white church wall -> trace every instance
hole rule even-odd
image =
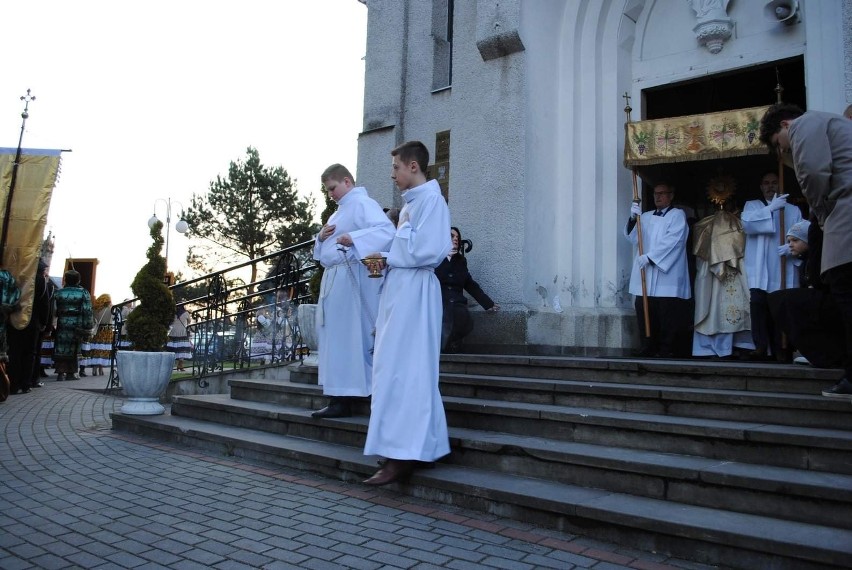
[[[548,353],[614,353],[630,350],[637,334],[631,298],[626,291],[634,253],[622,234],[632,196],[631,173],[623,165],[623,92],[632,95],[633,120],[642,119],[642,89],[801,55],[805,58],[809,107],[841,111],[850,92],[849,24],[852,0],[833,2],[802,0],[804,23],[786,27],[763,17],[763,2],[729,2],[727,15],[732,22],[732,35],[715,55],[699,43],[694,32],[696,14],[688,0],[591,0],[583,2],[532,0],[456,2],[452,86],[433,93],[432,1],[370,0],[364,127],[359,143],[358,177],[383,204],[400,203],[389,177],[390,148],[406,140],[421,139],[434,155],[435,133],[447,129],[451,132],[449,203],[453,221],[476,244],[468,259],[473,276],[504,309],[498,314],[475,312],[476,329],[469,339],[472,344],[513,346]],[[487,59],[477,42],[497,24],[503,32],[515,30],[525,50]]]

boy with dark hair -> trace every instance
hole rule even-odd
[[[450,452],[446,419],[438,384],[442,314],[441,288],[434,270],[451,250],[449,210],[436,181],[426,179],[425,169],[428,164],[429,152],[420,141],[411,141],[393,149],[392,175],[405,203],[400,213],[399,225],[388,253],[371,255],[387,272],[379,306],[373,373],[372,409],[364,453],[388,458],[383,466],[364,483],[371,485],[384,485],[407,477],[419,463],[432,462]]]
[[[824,233],[821,267],[823,279],[827,284],[843,321],[845,333],[844,377],[835,385],[821,392],[826,397],[852,398],[852,122],[840,115],[815,111],[802,112],[798,107],[787,105],[776,105],[768,109],[761,121],[760,140],[781,155],[790,154],[799,183],[811,209]]]

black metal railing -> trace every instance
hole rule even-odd
[[[180,290],[191,290],[202,285],[203,293],[181,302],[190,313],[191,321],[187,329],[192,344],[191,373],[202,388],[207,386],[206,376],[230,368],[234,369],[302,360],[309,352],[303,341],[297,311],[298,305],[312,300],[308,285],[318,266],[312,257],[314,241],[310,240],[243,263],[171,286],[173,293],[182,298]],[[116,350],[132,348],[126,338],[125,319],[138,299],[131,299],[113,307],[114,331],[108,389],[121,387],[114,363]],[[265,269],[264,277],[246,283],[245,274],[251,270],[252,263]]]

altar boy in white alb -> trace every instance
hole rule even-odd
[[[372,408],[364,454],[388,458],[382,468],[364,482],[370,485],[382,485],[407,477],[420,462],[431,462],[449,453],[447,422],[439,388],[439,370],[442,309],[441,287],[434,270],[451,250],[449,210],[436,181],[427,181],[425,174],[429,159],[428,150],[420,141],[410,141],[393,150],[392,176],[405,203],[400,213],[398,229],[386,257],[387,273],[380,300],[374,361]]]
[[[383,279],[370,278],[361,260],[366,254],[388,249],[395,229],[377,202],[369,197],[365,188],[355,186],[351,173],[343,165],[335,164],[326,169],[321,177],[321,181],[330,197],[338,204],[338,209],[321,229],[315,240],[314,257],[325,269],[321,283],[316,322],[320,349],[318,366],[319,380],[325,394],[331,398],[328,406],[312,414],[313,417],[325,418],[346,417],[351,415],[351,397],[370,397],[372,373],[375,321],[378,308],[380,286]]]

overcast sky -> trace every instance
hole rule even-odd
[[[5,64],[0,89],[0,146],[16,148],[21,127],[22,96],[29,87],[37,99],[30,104],[23,147],[72,149],[63,155],[61,176],[53,194],[47,225],[57,239],[51,274],[60,276],[66,257],[99,258],[95,295],[109,293],[116,303],[131,295],[129,284],[143,263],[150,240],[146,223],[158,198],[169,198],[188,206],[193,193],[205,193],[214,177],[226,174],[230,162],[244,157],[247,146],[256,147],[265,166],[284,166],[302,193],[313,193],[321,201],[319,175],[332,162],[345,163],[355,174],[358,136],[362,125],[364,62],[367,8],[356,0],[180,0],[150,0],[146,2],[31,0],[5,3],[2,41]],[[171,230],[168,267],[176,272],[184,267],[188,239]],[[155,212],[165,219],[165,204],[158,201]],[[180,204],[172,204],[172,226],[176,222]]]

